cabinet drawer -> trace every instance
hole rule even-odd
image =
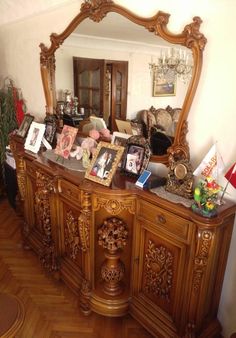
[[[174,214],[145,201],[138,201],[138,217],[149,221],[156,225],[163,230],[175,235],[182,239],[187,240],[189,234],[191,222]]]
[[[67,199],[75,201],[77,204],[81,205],[81,190],[76,186],[64,180],[60,180],[59,178],[58,185],[58,189],[60,194],[64,196],[63,197],[67,198]]]

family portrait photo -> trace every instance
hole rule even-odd
[[[111,182],[113,176],[117,168],[123,153],[124,147],[114,145],[110,143],[104,142],[100,142],[97,148],[89,167],[86,172],[85,177],[89,179],[107,186],[109,186]]]

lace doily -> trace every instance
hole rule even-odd
[[[84,172],[87,170],[83,167],[82,163],[82,160],[77,160],[74,158],[65,159],[62,157],[56,154],[55,154],[54,150],[48,150],[43,153],[43,155],[44,157],[51,161],[68,169],[76,171]]]
[[[154,188],[150,190],[150,191],[154,193],[160,197],[177,204],[179,203],[185,206],[186,207],[191,207],[191,206],[194,202],[194,200],[192,199],[187,199],[178,195],[176,195],[165,190],[166,189],[162,186],[160,187]]]

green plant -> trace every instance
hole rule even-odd
[[[15,88],[13,86],[11,82],[10,81],[10,85],[6,88],[4,88],[0,89],[0,180],[4,180],[4,166],[3,166],[5,158],[5,149],[9,142],[9,133],[13,131],[13,130],[17,128],[16,113],[16,109],[14,97],[14,92]]]

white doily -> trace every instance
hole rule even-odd
[[[154,193],[160,197],[177,204],[179,203],[187,207],[191,207],[191,206],[194,202],[194,200],[192,199],[187,199],[178,195],[176,195],[165,190],[166,189],[162,186],[160,187],[154,188],[150,190],[150,191]]]

